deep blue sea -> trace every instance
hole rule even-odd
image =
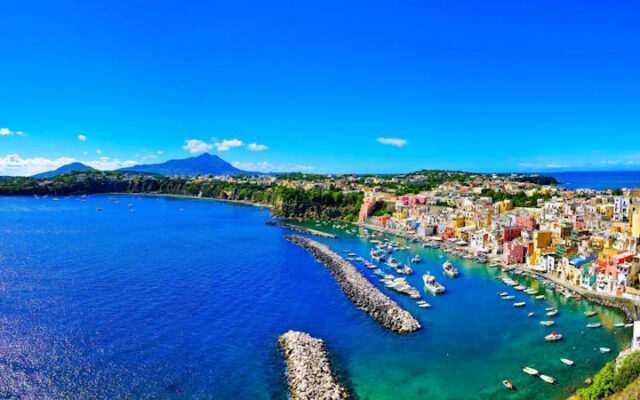
[[[283,240],[286,230],[265,225],[269,210],[214,201],[156,197],[90,196],[83,203],[79,197],[53,199],[0,198],[0,398],[286,399],[285,365],[276,338],[289,329],[302,330],[325,340],[341,381],[360,399],[562,399],[614,356],[631,339],[629,329],[612,327],[623,318],[616,312],[559,297],[541,287],[547,298],[538,302],[522,292],[514,293],[517,300],[528,301],[525,309],[517,309],[496,295],[506,289],[496,270],[452,257],[462,276],[456,280],[443,277],[441,265],[446,258],[438,251],[415,247],[396,254],[402,262],[419,252],[424,260],[407,281],[422,289],[420,275],[430,269],[447,288],[445,296],[424,296],[434,307],[420,310],[411,299],[385,290],[361,264],[356,267],[421,321],[423,330],[403,337],[388,332],[351,304],[337,286],[329,271],[303,250]],[[349,249],[365,257],[371,245],[357,234],[320,225],[339,234],[339,238],[322,240],[338,251]],[[547,306],[560,307],[555,329],[566,336],[562,343],[546,343],[543,338],[551,329],[538,324]],[[552,386],[521,372],[526,364],[558,379],[559,385]],[[507,393],[500,382],[509,378],[519,390]],[[601,321],[603,329],[584,328],[591,319]],[[594,308],[599,316],[587,320],[582,312]],[[576,361],[572,369],[559,361],[560,356]],[[594,350],[602,345],[614,349],[607,355]],[[538,287],[538,281],[526,281],[529,286]],[[526,317],[531,310],[537,317]]]
[[[552,176],[561,181],[560,187],[568,189],[578,189],[583,188],[601,190],[623,188],[640,188],[640,170],[636,171],[584,171],[562,172],[550,172],[540,173],[543,175]]]

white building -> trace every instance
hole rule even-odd
[[[614,208],[613,219],[617,221],[627,220],[629,217],[630,199],[626,197],[619,196],[614,198]]]

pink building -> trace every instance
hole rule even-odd
[[[516,225],[524,230],[524,231],[531,232],[536,228],[537,223],[535,218],[531,216],[517,216],[516,219]]]
[[[503,254],[504,260],[506,265],[513,264],[518,264],[526,262],[526,247],[522,244],[511,242],[504,242],[504,250]]]
[[[507,226],[503,228],[503,238],[504,242],[509,242],[518,237],[521,235],[522,229],[520,226]]]

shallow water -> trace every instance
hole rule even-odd
[[[360,263],[355,266],[421,321],[424,329],[409,336],[392,335],[352,305],[340,291],[329,272],[306,252],[283,239],[287,230],[264,225],[269,210],[212,201],[128,196],[89,196],[84,204],[76,197],[59,199],[0,198],[0,397],[15,396],[46,398],[177,398],[255,399],[286,398],[285,365],[276,345],[277,336],[289,329],[303,330],[326,341],[341,380],[361,399],[423,398],[454,399],[532,399],[565,398],[569,391],[604,365],[631,338],[628,330],[612,327],[623,318],[616,312],[547,294],[547,300],[537,301],[523,293],[517,293],[495,278],[500,272],[468,261],[452,259],[462,276],[455,280],[442,276],[440,251],[418,248],[396,254],[403,263],[418,252],[424,258],[408,281],[422,290],[420,275],[429,269],[447,289],[445,296],[424,296],[434,307],[420,310],[410,298],[386,291]],[[320,239],[338,251],[348,249],[367,257],[370,245],[357,235],[329,227],[340,236],[336,240]],[[551,305],[561,308],[553,328],[567,337],[561,343],[545,343],[543,336],[553,329],[538,325],[545,307]],[[520,371],[526,364],[558,379],[559,385],[549,385]],[[505,289],[528,303],[519,310],[496,295]],[[501,383],[506,377],[519,389],[514,393],[506,392]],[[583,311],[594,308],[600,312],[596,317],[585,319]],[[576,367],[567,367],[559,361],[562,356],[576,361]],[[600,329],[584,328],[591,320],[603,322]],[[600,346],[612,347],[610,355],[593,351]],[[535,318],[526,318],[529,311],[537,313]]]

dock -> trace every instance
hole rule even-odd
[[[283,222],[270,220],[265,222],[266,225],[271,226],[276,226],[281,227],[285,229],[292,230],[297,232],[304,233],[320,237],[333,239],[336,238],[336,235],[317,230],[309,228]]]

